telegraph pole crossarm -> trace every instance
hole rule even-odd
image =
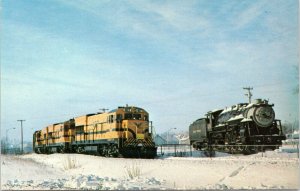
[[[102,110],[104,113],[108,110],[110,109],[102,108],[98,110]]]
[[[244,87],[242,88],[248,91],[248,92],[249,93],[245,94],[248,98],[249,104],[251,103],[251,98],[253,94],[252,95],[251,90],[253,90],[253,87]]]

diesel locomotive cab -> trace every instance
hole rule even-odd
[[[120,152],[123,156],[128,157],[133,157],[131,156],[140,157],[146,157],[153,158],[156,154],[156,149],[155,144],[152,137],[152,133],[151,122],[149,122],[149,115],[144,109],[136,107],[131,106],[131,107],[125,106],[127,107],[119,107],[115,112],[118,125],[117,124],[120,134],[119,133],[120,141]]]
[[[147,114],[141,110],[139,109],[131,108],[124,114],[124,118],[122,121],[122,127],[127,130],[126,133],[126,138],[130,138],[143,139],[145,138],[145,134],[147,134],[149,130],[149,127],[148,114]]]

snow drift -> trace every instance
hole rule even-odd
[[[247,156],[239,155],[225,155],[214,158],[198,157],[169,157],[154,159],[140,159],[106,158],[97,156],[78,154],[56,154],[46,155],[30,154],[21,156],[1,155],[1,185],[2,189],[93,189],[116,190],[181,189],[291,189],[295,189],[299,188],[299,160],[296,153],[278,153],[274,151],[259,154]]]

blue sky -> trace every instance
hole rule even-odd
[[[98,112],[101,107],[111,109],[127,104],[142,107],[148,111],[157,132],[161,133],[175,127],[179,131],[185,131],[192,122],[210,110],[220,108],[247,101],[242,87],[249,86],[253,87],[253,98],[264,98],[275,104],[276,118],[292,122],[299,117],[298,94],[293,93],[298,84],[298,13],[298,0],[288,0],[256,1],[252,0],[236,1],[229,0],[169,1],[141,1],[51,0],[47,1],[37,0],[18,1],[14,0],[2,0],[1,6],[1,129],[4,135],[6,129],[15,127],[18,129],[9,131],[9,135],[15,135],[19,139],[19,119],[24,119],[25,139],[30,141],[33,132],[50,124],[63,121],[82,114]]]

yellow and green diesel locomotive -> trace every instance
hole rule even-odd
[[[36,131],[33,135],[33,145],[35,153],[47,153],[47,154],[55,152],[62,153],[66,152],[69,153],[81,153],[93,150],[102,156],[111,156],[116,157],[121,154],[124,157],[130,157],[153,158],[156,156],[156,151],[157,149],[153,140],[153,130],[151,121],[149,121],[149,114],[142,108],[131,106],[125,106],[106,112],[79,116],[64,122],[50,125],[40,130]]]

